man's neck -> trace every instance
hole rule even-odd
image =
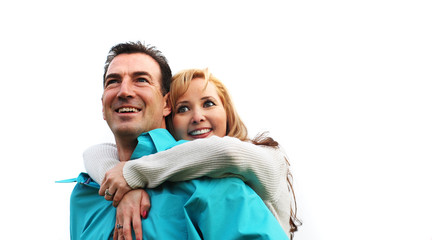
[[[125,141],[126,140],[119,141],[121,140],[116,139],[116,143],[118,151],[119,160],[122,161],[129,161],[136,147],[138,142],[136,138],[131,140]]]
[[[115,135],[115,139],[118,151],[119,160],[122,161],[129,161],[138,143],[137,139],[139,135],[140,134],[136,135],[130,134],[132,135]],[[162,125],[158,128],[161,128],[166,129],[165,118],[162,122]],[[147,131],[150,131],[156,129],[156,128],[152,129]]]

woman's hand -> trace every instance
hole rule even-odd
[[[120,162],[114,167],[108,171],[107,171],[103,180],[99,191],[99,195],[104,196],[107,201],[113,201],[113,204],[116,208],[120,201],[126,193],[132,190],[132,189],[127,183],[123,175],[123,168],[126,162]]]
[[[116,215],[116,222],[113,239],[115,240],[118,239],[132,239],[131,224],[132,224],[136,239],[143,239],[142,232],[141,217],[145,219],[147,215],[150,208],[150,200],[148,194],[142,189],[138,189],[127,192],[124,197],[119,204],[117,208]]]

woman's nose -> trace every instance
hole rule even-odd
[[[205,120],[205,116],[204,115],[200,110],[195,110],[197,111],[194,111],[192,118],[192,123],[196,123],[194,124],[202,122]]]

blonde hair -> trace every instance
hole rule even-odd
[[[189,87],[192,80],[196,78],[203,78],[205,81],[205,88],[210,81],[215,85],[219,98],[220,98],[227,115],[227,130],[226,135],[237,138],[243,141],[248,140],[248,134],[247,129],[245,125],[238,114],[231,99],[230,95],[227,89],[223,83],[212,74],[207,69],[189,69],[181,71],[174,75],[171,81],[169,101],[170,106],[173,108],[177,102],[180,97],[186,92]],[[167,127],[170,132],[173,133],[172,119],[176,112],[172,112],[168,118],[167,116]]]

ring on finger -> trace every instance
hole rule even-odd
[[[124,227],[120,224],[117,224],[116,227],[118,229],[122,229]]]
[[[112,197],[113,196],[110,192],[109,194],[109,190],[107,188],[105,191],[105,195],[108,196]]]

